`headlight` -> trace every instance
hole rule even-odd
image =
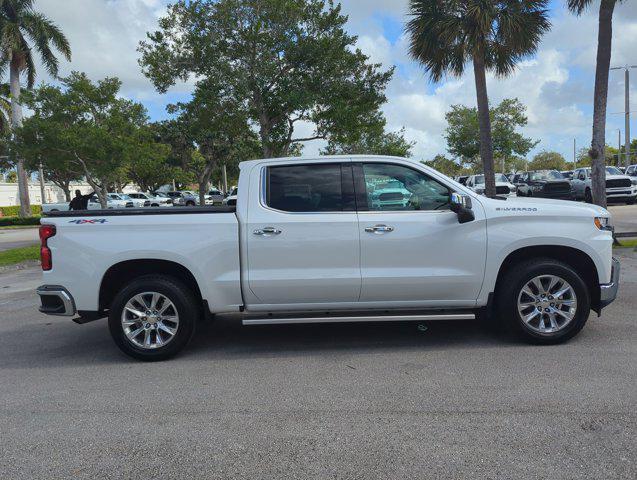
[[[534,185],[532,186],[531,187],[532,191],[540,191],[544,188],[543,187],[542,185]]]
[[[596,227],[600,230],[606,230],[611,231],[614,229],[610,226],[609,222],[609,218],[607,217],[595,217],[594,219],[594,223]]]
[[[485,190],[484,188],[478,187],[475,189],[476,193],[481,194],[483,194]]]
[[[512,185],[508,188],[510,188],[510,192],[514,193],[517,192],[517,187],[514,185]]]
[[[637,185],[637,178],[632,178],[631,181],[633,186]]]

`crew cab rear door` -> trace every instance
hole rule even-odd
[[[245,236],[247,240],[247,263],[245,269],[248,279],[249,291],[244,293],[250,309],[266,308],[271,305],[278,309],[305,308],[324,305],[350,304],[358,301],[361,286],[358,223],[354,195],[351,162],[332,162],[282,164],[276,162],[262,166],[252,175],[260,178],[251,180],[250,199]]]
[[[383,160],[354,163],[354,174],[358,208],[361,245],[361,272],[362,276],[361,307],[383,306],[390,307],[470,307],[475,305],[484,277],[487,240],[485,215],[479,202],[474,202],[475,221],[460,224],[456,214],[449,209],[450,188],[431,176],[405,162]]]

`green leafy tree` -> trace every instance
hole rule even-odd
[[[516,130],[527,125],[528,120],[525,114],[526,107],[517,99],[506,99],[489,111],[492,133],[492,148],[496,158],[500,159],[505,165],[505,171],[515,156],[524,156],[539,143],[522,135]],[[479,113],[477,108],[454,104],[446,114],[448,125],[445,136],[450,154],[463,159],[477,168],[483,163],[480,156],[481,148],[481,135],[479,127]]]
[[[424,164],[450,177],[453,177],[464,174],[466,170],[463,165],[456,161],[445,156],[445,155],[440,154],[435,156],[432,160],[421,162]]]
[[[209,79],[200,81],[190,102],[169,106],[169,112],[179,114],[178,120],[181,124],[191,149],[197,153],[189,162],[190,169],[195,176],[199,190],[200,202],[203,206],[212,174],[218,168],[225,163],[234,163],[253,155],[257,155],[258,143],[257,137],[250,127],[247,109],[235,97],[225,82],[218,82]]]
[[[131,136],[129,148],[125,149],[126,176],[138,185],[142,191],[155,191],[160,187],[170,182],[179,175],[177,168],[171,165],[168,160],[172,149],[169,145],[157,142],[153,130],[147,126],[142,127]]]
[[[394,71],[383,72],[355,47],[356,38],[344,30],[347,19],[331,1],[319,0],[180,0],[168,7],[168,14],[159,20],[159,30],[148,34],[148,38],[139,47],[143,70],[161,93],[180,79],[184,81],[194,76],[218,84],[225,82],[229,94],[246,107],[249,119],[257,129],[264,157],[288,156],[300,143],[320,139],[350,144],[358,141],[370,122],[375,122],[374,114],[386,100],[384,90]],[[299,123],[311,123],[314,127],[312,134],[299,136],[296,132]]]
[[[19,136],[25,131],[31,131],[34,144],[30,146],[32,155],[44,158],[47,152],[54,151],[61,155],[68,164],[69,172],[85,178],[95,191],[103,208],[107,207],[107,191],[114,186],[121,186],[126,181],[127,159],[131,159],[138,150],[138,131],[146,125],[147,115],[143,106],[119,96],[121,82],[115,78],[109,78],[93,83],[85,74],[74,72],[69,77],[62,80],[62,87],[44,85],[31,92],[24,92],[25,103],[34,111],[33,115],[25,120]]]
[[[495,185],[494,153],[486,78],[486,71],[493,71],[499,76],[506,76],[513,72],[516,65],[522,58],[535,52],[542,36],[550,27],[546,0],[410,0],[410,20],[406,26],[410,39],[410,55],[423,64],[433,81],[439,81],[447,74],[463,76],[467,62],[472,62],[476,86],[480,140],[479,145],[485,178],[486,195],[492,196],[496,194]]]
[[[15,170],[9,170],[5,175],[5,179],[7,183],[17,183],[17,174]]]
[[[586,148],[583,148],[578,151],[577,158],[577,167],[591,167],[591,185],[592,183],[592,172],[593,160],[590,154],[590,149]],[[613,147],[606,145],[604,152],[605,157],[603,165],[607,166],[616,165],[616,155],[617,149]]]
[[[384,128],[385,121],[363,133],[358,140],[351,143],[343,143],[332,139],[322,153],[328,155],[348,155],[365,154],[389,156],[404,157],[411,157],[414,143],[406,140],[404,136],[405,132],[404,128],[394,132],[386,132]]]
[[[604,167],[606,162],[605,143],[609,73],[611,59],[613,26],[612,26],[614,10],[618,0],[601,0],[599,10],[598,25],[599,23],[593,109],[593,132],[590,152],[588,154],[592,161],[591,166],[591,187],[593,202],[603,207],[607,207],[606,190],[606,172]],[[580,15],[594,3],[592,0],[567,0],[568,7],[575,15]]]
[[[560,153],[552,151],[547,151],[545,150],[535,155],[528,166],[529,170],[556,170],[560,171],[567,170],[567,163],[565,158]]]
[[[36,72],[36,58],[35,54],[49,74],[55,78],[58,74],[58,60],[55,55],[54,48],[68,60],[72,57],[69,42],[59,28],[42,14],[33,9],[33,0],[0,0],[0,49],[3,61],[3,68],[9,68],[10,99],[11,103],[11,125],[14,130],[21,126],[23,118],[21,102],[21,89],[20,78],[22,74],[26,74],[26,83],[28,88],[32,88],[35,82]],[[31,215],[27,175],[23,159],[19,158],[13,160],[17,167],[20,203],[20,216],[26,217]]]

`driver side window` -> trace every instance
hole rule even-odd
[[[410,211],[421,210],[425,211],[440,210],[449,210],[450,189],[423,173],[405,166],[393,164],[369,163],[362,166],[368,211]]]

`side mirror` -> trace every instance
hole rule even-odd
[[[470,196],[460,194],[453,192],[455,193],[451,193],[450,200],[450,210],[457,214],[459,223],[467,223],[475,220],[475,216],[472,210],[472,204]]]

